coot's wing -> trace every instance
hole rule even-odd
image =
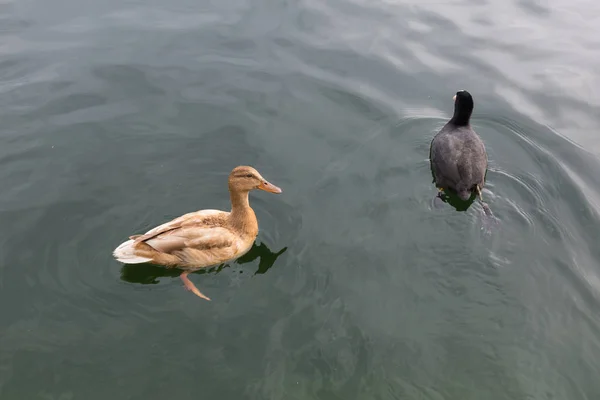
[[[479,161],[474,172],[479,179],[481,181],[476,184],[483,184],[483,183],[488,166],[488,159],[486,150],[483,142],[477,135],[477,143],[475,152],[476,156]]]
[[[430,152],[430,158],[437,186],[450,186],[454,187],[461,179],[461,174],[458,167],[457,162],[462,152],[461,143],[453,136],[442,131],[432,140]]]
[[[483,142],[475,132],[472,130],[466,133],[464,141],[463,152],[459,161],[459,166],[460,164],[465,171],[461,173],[461,177],[464,181],[464,184],[471,188],[474,185],[483,185],[485,174],[487,167],[487,156]]]

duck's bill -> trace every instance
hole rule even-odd
[[[456,95],[453,96],[453,101],[456,101]]]
[[[267,192],[273,193],[277,194],[282,193],[282,189],[266,181],[263,181],[259,187],[258,188],[258,189],[263,190]]]

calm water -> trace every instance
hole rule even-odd
[[[199,1],[1,0],[0,5],[0,249],[0,399],[443,399],[572,400],[600,398],[600,230],[600,115],[600,5],[591,0],[402,2],[341,0]],[[189,276],[213,301],[205,302],[183,289],[176,272],[146,265],[125,267],[111,258],[112,249],[127,237],[187,212],[205,208],[229,208],[226,175],[238,164],[251,164],[285,192],[278,196],[262,192],[250,195],[261,229],[254,249],[243,259],[219,269]],[[473,124],[487,145],[491,165],[484,197],[501,223],[490,235],[481,231],[481,206],[476,203],[465,212],[431,206],[434,189],[427,159],[430,139],[451,115],[453,94],[467,88],[475,97]]]

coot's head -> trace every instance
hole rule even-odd
[[[450,122],[458,126],[464,126],[469,125],[469,122],[474,106],[473,98],[469,92],[465,90],[462,90],[457,92],[453,99],[455,101],[454,114]]]

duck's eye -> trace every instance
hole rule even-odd
[[[247,174],[246,177],[248,178],[252,178],[253,176],[253,174]]]

